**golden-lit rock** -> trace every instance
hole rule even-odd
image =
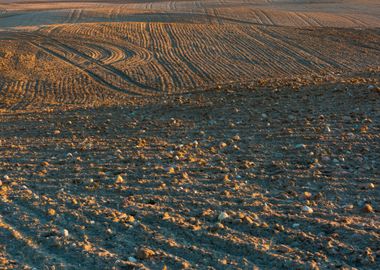
[[[155,252],[151,249],[144,247],[142,247],[138,249],[136,253],[136,257],[141,260],[145,260],[150,258],[155,255]]]

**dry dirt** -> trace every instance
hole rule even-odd
[[[319,1],[286,0],[134,1],[30,1],[0,0],[0,269],[379,269],[380,243],[380,6],[376,0]]]
[[[24,109],[54,107],[63,104],[98,106],[113,103],[126,104],[131,98],[197,91],[234,82],[249,82],[254,79],[288,77],[337,72],[360,71],[368,67],[377,68],[380,62],[380,5],[375,1],[335,1],[321,3],[313,1],[182,1],[126,2],[122,4],[116,1],[90,2],[50,2],[0,1],[0,61],[0,109]]]
[[[7,268],[64,269],[137,269],[141,267],[156,269],[177,269],[182,268],[205,269],[251,269],[256,266],[262,269],[374,269],[378,267],[380,224],[378,212],[379,207],[380,125],[379,104],[380,90],[371,86],[379,83],[378,72],[340,79],[315,77],[304,80],[260,82],[256,85],[233,86],[197,93],[149,99],[138,105],[68,110],[60,109],[41,112],[4,112],[0,122],[0,163],[2,179],[0,211],[1,259]],[[143,252],[142,247],[152,252]]]

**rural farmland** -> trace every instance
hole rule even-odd
[[[60,1],[0,0],[0,269],[378,269],[380,252],[380,4],[375,0],[249,0],[161,1],[113,0]]]

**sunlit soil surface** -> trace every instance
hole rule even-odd
[[[380,93],[378,72],[365,75],[354,75],[344,78],[318,77],[302,80],[262,82],[258,85],[237,86],[163,98],[147,98],[139,104],[78,110],[52,110],[41,112],[5,112],[0,117],[0,239],[1,261],[8,269],[26,267],[40,269],[53,266],[57,269],[100,268],[130,269],[145,267],[153,269],[204,268],[209,265],[214,269],[251,269],[255,266],[265,269],[321,269],[340,268],[375,269],[378,264],[379,220],[379,101]]]
[[[0,0],[0,269],[315,269],[379,269],[380,209],[380,158],[380,7],[377,0],[317,1],[290,0],[155,1],[30,1]]]
[[[265,78],[282,78],[303,75],[358,71],[368,68],[378,68],[380,62],[379,5],[374,1],[331,1],[327,2],[293,1],[160,1],[139,3],[131,1],[61,2],[50,2],[0,1],[0,109],[27,109],[68,104],[88,106],[124,103],[135,97],[154,96],[199,91],[233,82],[245,82]]]
[[[352,29],[318,28],[305,29],[282,27],[268,27],[234,24],[223,25],[203,24],[122,23],[110,24],[85,24],[63,25],[44,28],[34,32],[0,32],[1,45],[0,50],[0,107],[18,109],[52,106],[59,104],[78,104],[89,105],[122,102],[132,97],[153,96],[193,91],[202,91],[208,88],[233,82],[249,82],[260,78],[281,77],[291,77],[308,74],[322,74],[360,70],[370,67],[378,67],[380,62],[380,35],[377,29],[356,30]]]

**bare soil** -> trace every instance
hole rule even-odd
[[[1,177],[0,226],[1,261],[6,269],[89,269],[164,269],[188,268],[193,269],[329,269],[378,269],[380,225],[379,214],[379,156],[380,150],[379,77],[377,71],[340,78],[320,77],[283,81],[261,81],[256,84],[230,86],[205,92],[146,99],[138,104],[88,109],[58,109],[45,112],[3,112],[0,122],[0,173]]]
[[[380,269],[380,53],[380,7],[377,0],[317,1],[222,0],[194,1],[28,1],[0,0],[0,269],[351,269]]]

